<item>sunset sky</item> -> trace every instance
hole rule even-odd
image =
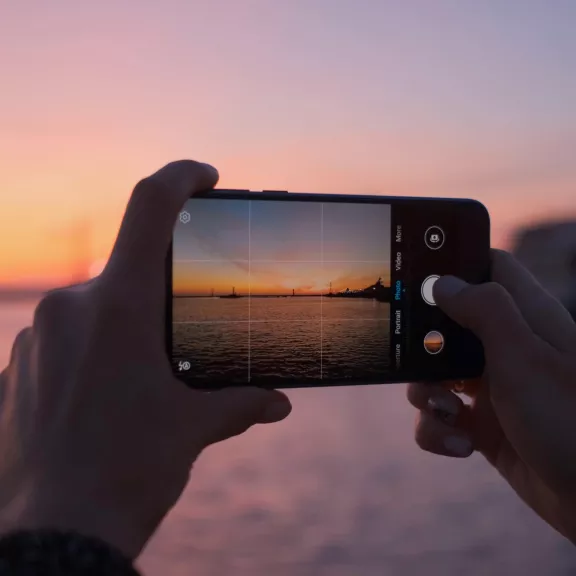
[[[174,291],[179,294],[202,295],[210,294],[213,288],[216,295],[230,294],[233,286],[238,294],[262,295],[267,294],[316,294],[328,292],[331,283],[333,291],[364,288],[373,284],[380,278],[386,286],[390,286],[390,225],[391,211],[388,205],[329,203],[195,199],[188,202],[185,208],[190,218],[189,222],[177,224],[174,242]]]
[[[183,0],[103,0],[99,2],[21,0],[3,3],[0,12],[0,285],[55,285],[85,271],[97,272],[111,247],[128,196],[135,182],[172,159],[195,158],[216,165],[224,187],[322,192],[475,197],[491,210],[495,245],[506,244],[507,233],[517,224],[539,218],[576,216],[576,74],[574,70],[576,3],[571,0],[402,0],[213,0],[206,2]]]

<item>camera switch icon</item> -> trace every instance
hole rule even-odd
[[[438,226],[430,226],[426,231],[424,236],[425,242],[428,248],[432,250],[436,250],[440,249],[443,245],[445,240],[445,235],[443,230]]]

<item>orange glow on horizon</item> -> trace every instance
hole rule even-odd
[[[179,146],[154,149],[125,134],[119,144],[112,141],[113,127],[90,126],[86,134],[81,135],[70,125],[48,139],[40,133],[15,147],[4,145],[0,137],[0,154],[5,161],[0,174],[2,208],[0,212],[0,286],[34,286],[49,287],[67,283],[72,278],[90,274],[94,262],[106,259],[112,247],[124,209],[132,188],[139,179],[172,159],[191,156],[210,161],[221,171],[220,187],[285,189],[296,191],[475,197],[486,203],[492,217],[494,246],[506,247],[510,232],[518,225],[550,218],[576,218],[576,208],[571,200],[576,184],[576,179],[568,175],[538,179],[486,186],[474,183],[474,175],[480,171],[471,146],[468,160],[461,151],[458,156],[471,175],[467,187],[450,183],[448,164],[437,167],[444,172],[433,175],[426,162],[419,165],[423,151],[415,149],[404,158],[393,155],[399,166],[379,165],[379,153],[366,158],[359,142],[344,170],[341,165],[339,147],[325,138],[311,137],[309,143],[300,150],[290,142],[281,149],[268,149],[263,145],[249,153],[232,155],[213,146],[204,151]],[[87,221],[90,227],[89,251],[82,257],[75,248],[70,230]],[[444,154],[453,147],[445,142]],[[230,290],[232,284],[228,281],[222,289]],[[319,147],[317,154],[311,152],[317,143]]]
[[[2,249],[0,264],[0,287],[18,288],[37,287],[44,288],[66,284],[75,278],[95,275],[103,266],[112,247],[123,209],[123,202],[113,213],[94,222],[94,234],[91,254],[83,259],[74,258],[70,246],[61,240],[52,238],[54,229],[58,230],[64,211],[59,209],[45,210],[42,218],[28,218],[30,230],[26,230],[18,223],[23,221],[23,210],[18,207],[3,206],[0,216],[0,245]],[[547,207],[536,201],[520,203],[513,197],[487,203],[491,210],[493,246],[509,248],[513,231],[517,226],[539,222],[543,220],[560,220],[576,218],[576,208],[567,208],[561,198],[555,201],[554,197],[548,197],[551,201]],[[217,282],[202,285],[207,294],[218,285],[227,294],[233,285],[228,281]],[[61,223],[60,228],[66,229],[70,220],[74,221],[75,215],[67,212],[68,220]],[[237,281],[236,290],[247,290],[247,282]],[[278,290],[272,282],[267,289]],[[303,290],[305,283],[293,285]],[[52,216],[57,224],[51,225]],[[124,197],[128,197],[130,187]]]
[[[281,263],[271,265],[254,265],[251,271],[235,267],[233,263],[225,263],[214,265],[191,264],[186,270],[179,263],[175,263],[174,269],[173,290],[176,295],[209,296],[213,293],[217,296],[229,294],[234,290],[238,295],[289,295],[293,293],[297,295],[315,295],[327,293],[331,288],[333,292],[362,289],[374,284],[380,278],[385,286],[390,286],[390,273],[383,265],[373,266],[373,273],[365,273],[364,269],[353,264],[334,267],[325,266],[323,270],[319,265],[298,266],[299,270]]]
[[[4,60],[0,120],[0,287],[53,286],[95,274],[110,252],[130,190],[142,178],[174,159],[191,158],[215,164],[221,175],[220,187],[354,194],[467,197],[485,202],[492,216],[494,246],[505,247],[515,226],[550,218],[576,218],[574,150],[576,128],[572,106],[574,92],[569,59],[555,58],[574,43],[572,31],[563,28],[562,10],[545,10],[545,18],[497,19],[479,10],[477,26],[470,26],[466,6],[450,11],[432,10],[424,34],[408,3],[370,3],[370,8],[359,11],[354,3],[342,3],[329,17],[304,3],[228,2],[224,11],[218,2],[176,2],[170,11],[160,3],[83,3],[67,1],[59,4],[15,2],[0,20],[0,35],[10,57]],[[77,250],[69,230],[84,220],[91,224],[89,250]],[[294,288],[313,290],[330,278],[312,282],[294,278]],[[218,22],[218,43],[210,26],[201,26],[191,35],[189,22]],[[558,34],[537,34],[528,28],[534,23],[558,28]],[[267,290],[290,288],[285,279],[262,281]],[[219,286],[228,292],[234,283],[224,278]],[[296,30],[303,42],[292,41]],[[276,27],[269,22],[293,23]]]

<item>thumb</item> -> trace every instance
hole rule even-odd
[[[158,283],[158,279],[164,279],[166,260],[178,215],[186,201],[196,193],[212,188],[218,180],[218,172],[211,166],[190,160],[182,160],[168,164],[136,185],[130,199],[111,255],[105,271],[106,275],[113,278],[112,284],[125,286],[128,294],[131,289],[138,292]]]
[[[254,424],[274,423],[285,419],[293,409],[287,396],[278,391],[255,388],[230,388],[205,395],[201,404],[202,410],[202,427],[207,439],[207,444],[218,442],[243,433]]]
[[[477,285],[471,285],[458,278],[451,276],[443,276],[434,285],[434,298],[437,305],[452,319],[463,327],[472,331],[482,342],[486,353],[516,349],[522,349],[524,344],[533,337],[532,332],[513,299],[504,287],[499,284],[493,282]]]

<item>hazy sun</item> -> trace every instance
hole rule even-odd
[[[106,264],[106,260],[100,259],[102,260],[97,260],[92,263],[89,268],[89,274],[91,278],[93,278],[99,275],[103,271]]]

